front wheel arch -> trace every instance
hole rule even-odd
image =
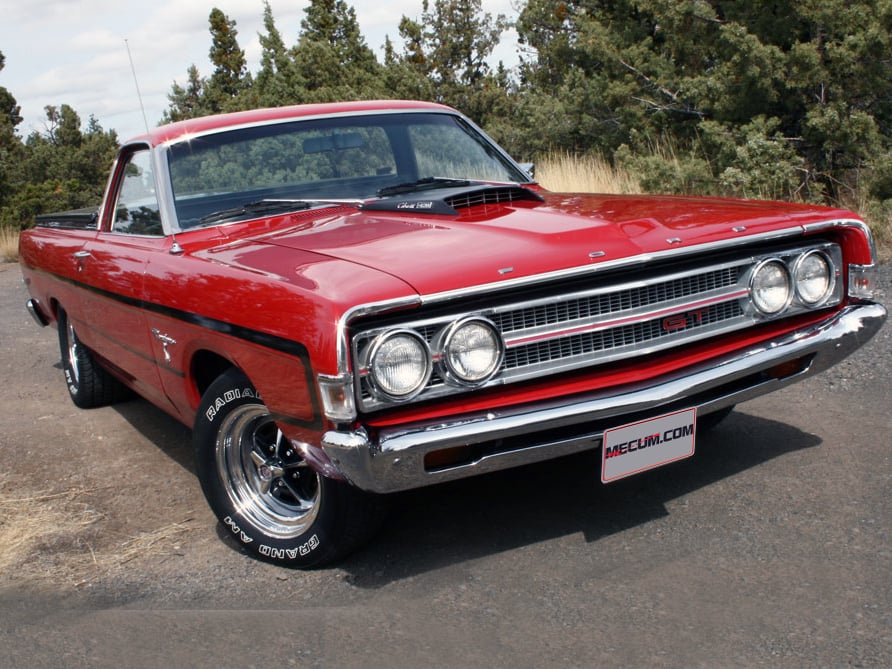
[[[383,520],[384,505],[381,498],[317,473],[284,436],[252,384],[240,370],[234,367],[226,370],[209,386],[200,401],[193,431],[193,441],[198,477],[207,501],[223,526],[247,551],[260,558],[280,565],[303,568],[320,566],[341,558],[369,539]]]

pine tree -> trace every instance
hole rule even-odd
[[[367,45],[359,27],[354,9],[341,0],[312,0],[305,11],[300,37],[294,51],[294,59],[306,92],[308,102],[317,102],[380,97],[386,94],[383,84],[383,73],[374,53]]]
[[[402,63],[430,81],[435,100],[457,107],[479,122],[485,123],[488,118],[498,114],[498,105],[507,95],[504,77],[495,76],[487,61],[509,25],[504,15],[493,16],[482,10],[482,0],[435,0],[432,6],[424,0],[420,23],[403,15],[399,25],[399,32],[405,44]]]
[[[287,47],[276,25],[269,3],[264,1],[264,10],[263,23],[265,32],[258,35],[262,50],[261,66],[255,78],[255,87],[258,97],[258,101],[261,106],[278,106],[302,102],[304,95],[304,86],[291,53]]]
[[[773,197],[839,197],[854,171],[862,169],[888,144],[892,99],[892,64],[886,56],[891,48],[892,6],[870,0],[827,0],[823,2],[762,0],[744,3],[727,0],[646,0],[613,2],[528,0],[518,20],[518,33],[530,56],[524,61],[523,80],[531,88],[521,110],[527,123],[541,130],[526,148],[539,151],[551,145],[582,151],[598,151],[632,161],[653,178],[645,187],[683,191],[701,190]],[[672,150],[682,168],[674,171],[641,162],[656,147]]]
[[[221,10],[214,8],[209,14],[209,22],[212,44],[209,53],[210,61],[216,67],[208,80],[204,95],[207,105],[213,112],[228,111],[239,106],[234,101],[242,93],[251,87],[251,78],[247,70],[245,54],[238,44],[236,22],[228,18]]]

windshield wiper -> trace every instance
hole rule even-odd
[[[232,218],[255,214],[259,215],[279,212],[305,210],[312,206],[312,201],[293,199],[262,199],[243,204],[237,207],[223,210],[206,215],[199,220],[199,226],[207,225]]]
[[[440,177],[426,177],[414,181],[381,188],[377,192],[378,197],[387,197],[402,194],[442,188],[460,187],[470,185],[470,181],[465,179],[460,179]]]

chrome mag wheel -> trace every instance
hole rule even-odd
[[[234,509],[266,536],[287,539],[300,535],[316,518],[320,505],[322,489],[318,475],[295,450],[277,427],[265,406],[259,404],[249,403],[236,407],[228,414],[220,425],[216,440],[215,459],[219,478]]]

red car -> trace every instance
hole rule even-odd
[[[824,370],[855,350],[881,327],[887,311],[872,299],[873,243],[866,224],[849,211],[812,206],[721,199],[548,193],[470,121],[450,108],[425,103],[384,101],[277,108],[203,118],[161,127],[122,146],[99,211],[50,215],[21,237],[20,262],[31,296],[28,307],[40,324],[57,324],[67,387],[75,405],[89,407],[110,403],[134,391],[193,428],[198,477],[214,513],[249,552],[281,564],[308,567],[338,559],[368,539],[380,523],[386,494],[600,448],[600,479],[606,482],[693,455],[697,431],[723,418],[736,404]]]

